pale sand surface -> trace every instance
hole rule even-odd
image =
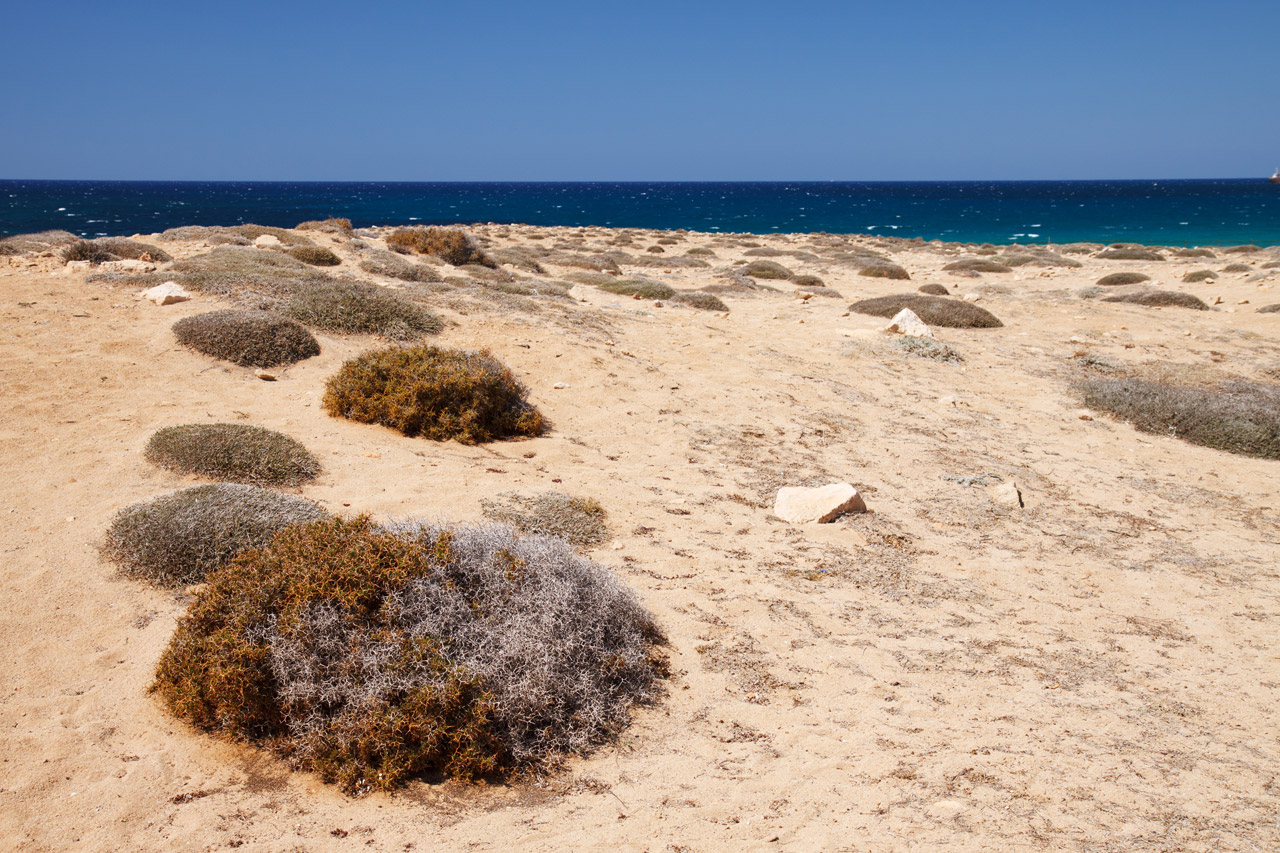
[[[990,850],[1280,850],[1280,579],[1277,575],[1280,465],[1140,433],[1099,413],[1087,421],[1069,388],[1075,355],[1088,352],[1128,363],[1162,360],[1259,379],[1280,367],[1280,315],[1253,311],[1280,298],[1274,278],[1228,273],[1215,283],[1181,284],[1182,272],[1244,260],[1258,269],[1276,253],[1147,263],[1084,260],[1084,269],[1032,268],[968,279],[939,271],[959,254],[905,243],[884,249],[912,273],[909,283],[867,278],[831,259],[773,259],[823,278],[844,297],[798,300],[786,281],[774,292],[724,295],[728,316],[589,292],[587,302],[541,300],[535,313],[493,303],[441,300],[445,345],[489,348],[523,379],[555,428],[542,438],[475,447],[434,443],[325,416],[319,404],[324,382],[344,360],[381,342],[320,334],[323,353],[265,382],[176,345],[171,323],[227,304],[206,296],[162,308],[47,259],[0,259],[0,759],[0,848],[22,850]],[[465,521],[481,518],[481,500],[503,490],[559,490],[600,500],[614,538],[593,553],[637,590],[669,635],[672,670],[666,699],[640,712],[624,735],[539,785],[413,784],[401,793],[354,798],[255,749],[218,740],[170,719],[147,689],[155,664],[190,596],[124,579],[97,551],[113,513],[130,503],[198,481],[153,468],[141,455],[148,437],[161,426],[221,420],[264,425],[298,438],[324,462],[320,480],[297,491],[338,512]],[[966,358],[959,366],[906,356],[878,331],[887,321],[845,312],[853,299],[914,289],[926,281],[977,294],[1005,329],[936,331]],[[840,481],[860,487],[871,512],[818,527],[792,528],[769,513],[777,486]],[[1213,313],[1107,304],[1075,295],[1105,272],[1142,269],[1170,288],[1223,299]],[[747,248],[693,233],[668,252],[713,245],[711,269],[638,270],[684,290],[703,286]],[[606,249],[607,231],[480,226],[496,247],[570,240]],[[1026,508],[1001,505],[985,489],[943,478],[987,473],[1019,483]],[[750,242],[818,253],[809,237],[779,235]],[[347,259],[337,275],[355,268],[342,241],[310,233]],[[179,258],[205,250],[200,244],[163,244]],[[640,231],[632,255],[654,241]],[[569,271],[546,263],[549,281]]]

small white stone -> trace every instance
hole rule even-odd
[[[930,327],[926,324],[912,311],[908,308],[904,308],[894,316],[890,322],[883,330],[888,333],[893,333],[916,337],[933,338],[933,333]]]
[[[553,389],[560,390],[569,388],[569,384],[562,382],[558,382],[552,385]]]
[[[1022,494],[1016,483],[1012,481],[993,486],[987,490],[992,499],[1000,503],[1013,507],[1022,507],[1025,505],[1023,499]]]
[[[779,490],[775,501],[774,514],[785,521],[795,524],[815,523],[827,523],[848,512],[866,512],[865,503],[854,487],[847,483],[836,483],[816,488],[784,487]]]
[[[268,371],[261,369],[256,370],[254,375],[261,380],[266,381],[276,381],[278,376]]]
[[[141,296],[161,306],[183,302],[191,299],[191,294],[175,281],[168,281],[144,291]]]
[[[281,241],[273,235],[269,234],[262,234],[254,240],[254,246],[261,248],[271,248],[278,247],[282,245]]]

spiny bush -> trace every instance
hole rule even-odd
[[[305,221],[296,225],[296,230],[309,230],[351,236],[354,232],[351,221],[346,218],[329,217],[323,220],[315,220]]]
[[[1190,271],[1183,276],[1182,281],[1188,283],[1192,283],[1215,280],[1218,276],[1216,272],[1206,269]]]
[[[288,229],[251,224],[230,227],[228,231],[243,237],[252,242],[264,235],[273,236],[286,246],[310,246],[315,244],[311,239],[303,235],[297,234]]]
[[[414,340],[443,330],[443,322],[434,314],[397,293],[378,286],[359,282],[331,281],[311,283],[300,289],[282,309],[282,313],[302,323],[315,328],[346,334],[375,334],[394,340]]]
[[[115,515],[107,535],[105,551],[127,574],[165,587],[202,582],[207,574],[247,550],[265,546],[280,529],[329,517],[321,507],[302,498],[249,485],[218,483],[187,488],[127,507]]]
[[[983,273],[1013,273],[1013,267],[988,258],[973,258],[971,259],[961,259],[945,265],[942,269],[946,271],[969,271]]]
[[[1215,253],[1207,248],[1180,248],[1173,251],[1174,256],[1181,258],[1216,258]]]
[[[1225,273],[1246,273],[1254,271],[1250,265],[1241,263],[1234,263],[1224,266],[1222,271]]]
[[[947,296],[950,294],[944,285],[933,283],[928,283],[917,288],[918,292],[929,295],[942,296]]]
[[[427,264],[413,263],[390,251],[378,249],[369,249],[365,254],[364,259],[360,261],[359,266],[364,271],[380,276],[392,278],[403,281],[418,282],[440,282],[444,280],[436,270]]]
[[[523,533],[556,537],[580,548],[592,547],[607,541],[609,535],[604,508],[595,499],[577,497],[554,491],[545,491],[530,496],[517,493],[499,493],[497,501],[481,500],[486,517],[498,522],[510,525]]]
[[[1081,262],[1054,252],[1042,249],[1031,249],[1029,246],[1027,251],[1019,252],[1007,252],[996,257],[996,261],[1012,268],[1024,266],[1053,267],[1079,268],[1083,266]]]
[[[244,366],[265,368],[294,363],[319,354],[321,349],[315,337],[297,322],[270,311],[229,309],[183,318],[174,324],[173,331],[178,342],[203,354]]]
[[[862,265],[858,270],[859,275],[875,278],[883,278],[895,280],[910,280],[909,272],[900,265],[888,262],[879,262]]]
[[[904,335],[894,339],[894,345],[899,349],[913,356],[949,363],[957,363],[964,360],[959,352],[947,344],[928,338]]]
[[[816,289],[825,288],[825,283],[823,279],[816,275],[810,274],[799,274],[792,276],[791,281],[794,286],[800,289]]]
[[[120,237],[104,237],[95,239],[92,243],[120,259],[128,259],[150,261],[160,263],[168,262],[173,260],[171,255],[154,245]]]
[[[166,241],[200,241],[210,245],[224,245],[247,246],[251,243],[249,239],[225,227],[207,226],[184,226],[165,230],[159,235],[159,239]]]
[[[1262,251],[1262,247],[1251,244],[1223,247],[1220,251],[1224,254],[1235,254],[1250,253]]]
[[[506,526],[444,527],[413,523],[384,529],[360,518],[319,522],[282,531],[266,548],[246,554],[212,576],[176,630],[160,661],[152,688],[175,716],[205,730],[270,747],[300,769],[311,771],[355,794],[392,789],[428,772],[465,779],[553,767],[567,754],[584,752],[625,728],[634,705],[656,699],[666,668],[661,631],[635,596],[612,575],[549,536],[518,537]]]
[[[87,262],[94,265],[119,259],[108,251],[89,240],[80,240],[61,250],[61,258],[66,262]]]
[[[1094,255],[1096,259],[1111,260],[1144,261],[1164,261],[1164,256],[1152,250],[1143,248],[1109,248]]]
[[[315,478],[320,472],[319,462],[303,445],[286,435],[261,427],[242,424],[218,423],[214,424],[191,424],[164,428],[154,433],[145,450],[146,459],[160,467],[186,474],[194,474],[216,480],[259,485],[296,486]]]
[[[850,311],[867,315],[891,318],[905,308],[910,308],[926,325],[956,328],[995,328],[1004,326],[1002,322],[985,309],[966,301],[914,293],[908,293],[878,297],[860,301],[849,306]]]
[[[655,244],[647,247],[646,251],[652,254],[665,254],[665,249],[660,245]]]
[[[792,278],[794,273],[786,267],[774,261],[758,260],[746,264],[743,268],[744,274],[756,278],[779,280],[788,280]]]
[[[1106,302],[1127,303],[1150,307],[1178,307],[1196,310],[1209,310],[1209,306],[1196,296],[1175,291],[1159,291],[1153,290],[1107,297],[1100,301]]]
[[[317,246],[298,246],[285,249],[288,255],[311,266],[336,266],[341,264],[341,259],[329,249]]]
[[[537,436],[546,429],[542,415],[527,400],[527,388],[488,351],[468,351],[425,346],[409,348],[393,348],[368,353],[345,363],[336,375],[328,380],[322,404],[328,414],[361,422],[383,424],[411,437],[418,436],[441,441],[453,439],[469,445],[512,436]]]
[[[472,238],[460,229],[430,226],[399,229],[386,237],[387,245],[394,250],[423,254],[437,257],[454,266],[477,264],[488,267],[496,267],[495,262],[476,246]]]
[[[1235,382],[1209,388],[1172,385],[1132,378],[1114,380],[1089,380],[1078,385],[1086,405],[1124,419],[1143,432],[1176,436],[1192,443],[1249,456],[1280,460],[1280,386]]]
[[[1257,313],[1280,313],[1280,303],[1264,306],[1257,309]]]
[[[1135,284],[1150,280],[1150,276],[1137,272],[1118,272],[1104,276],[1095,283],[1101,286],[1119,286]]]
[[[56,247],[68,245],[77,242],[80,238],[69,232],[61,230],[52,230],[48,231],[13,235],[0,239],[0,256],[13,256],[50,251]]]
[[[730,309],[723,301],[713,294],[699,291],[676,292],[670,299],[674,303],[686,305],[697,309],[720,312],[726,312]]]
[[[692,257],[716,257],[716,253],[712,249],[704,247],[692,247],[685,252],[686,255]]]
[[[545,274],[546,270],[537,260],[531,252],[515,248],[492,250],[489,254],[496,263],[513,266],[519,269],[535,274]]]
[[[598,285],[599,289],[612,293],[643,299],[661,300],[670,299],[676,294],[674,289],[664,283],[639,280],[611,280],[603,282]]]

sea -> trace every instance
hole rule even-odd
[[[194,182],[0,180],[0,236],[61,228],[86,237],[153,233],[184,225],[230,225],[248,223],[285,227],[332,216],[349,218],[356,227],[380,225],[514,223],[548,226],[593,226],[750,233],[853,233],[973,243],[1129,242],[1170,245],[1280,245],[1280,187],[1264,179],[1192,180],[939,182],[614,182],[534,183],[486,182]]]

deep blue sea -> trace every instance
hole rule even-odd
[[[0,236],[57,228],[88,236],[151,233],[182,225],[230,225],[249,222],[288,227],[306,220],[336,216],[349,218],[356,226],[490,222],[763,233],[790,232],[862,233],[967,242],[1134,242],[1176,245],[1280,244],[1280,186],[1254,180],[966,182],[656,183],[392,183],[0,181]]]

